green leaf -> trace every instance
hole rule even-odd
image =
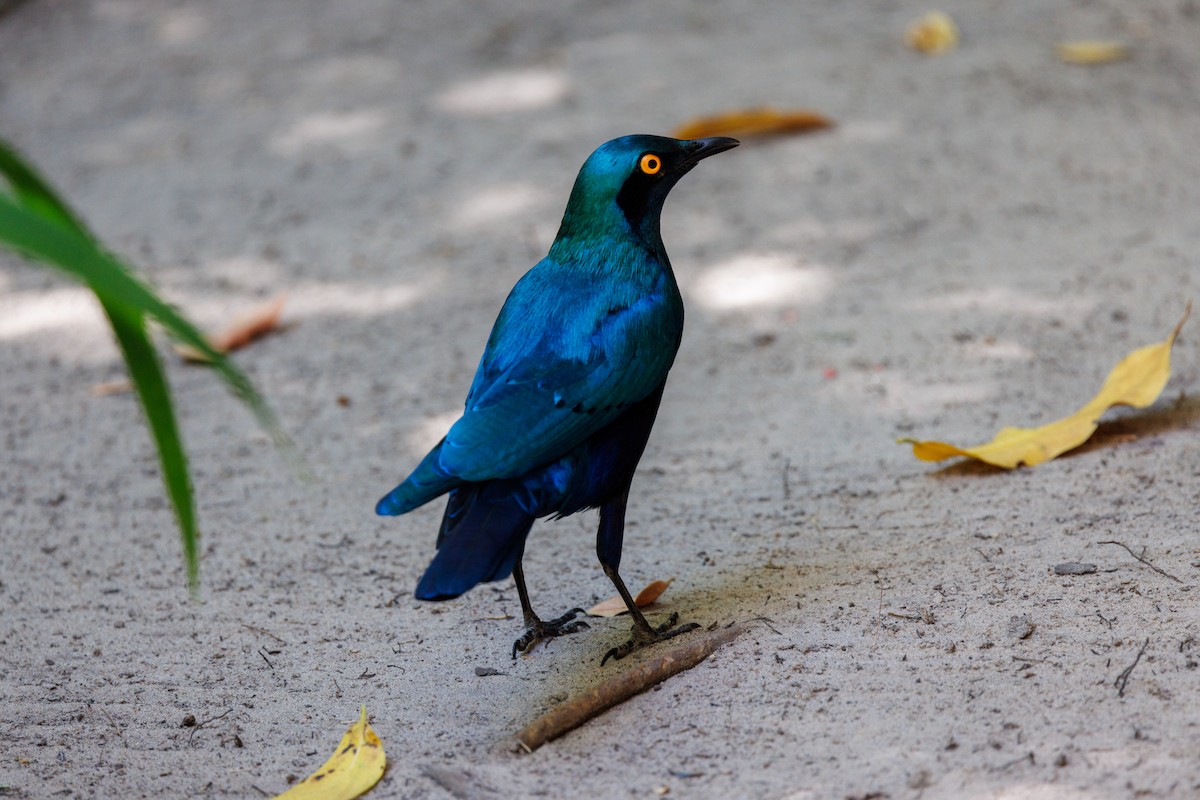
[[[31,167],[22,160],[4,141],[0,139],[0,175],[7,179],[20,205],[38,213],[42,217],[54,220],[87,235],[86,228]]]
[[[141,402],[160,457],[166,487],[180,526],[190,587],[195,590],[198,573],[195,514],[187,464],[162,366],[145,327],[147,316],[160,324],[173,336],[206,355],[210,364],[239,398],[252,410],[261,426],[303,472],[303,465],[275,416],[242,371],[223,354],[214,350],[197,328],[138,279],[131,269],[101,246],[71,209],[11,147],[0,139],[0,174],[13,190],[11,196],[0,191],[0,244],[26,257],[58,269],[89,286],[96,295],[110,321]]]
[[[102,303],[121,349],[158,450],[165,486],[174,508],[180,529],[190,590],[195,593],[198,587],[198,566],[197,533],[192,489],[187,462],[173,409],[168,385],[157,353],[146,331],[144,319],[135,315],[127,315]]]
[[[254,389],[248,378],[224,355],[213,349],[198,329],[173,308],[160,299],[113,256],[100,249],[90,237],[78,228],[44,216],[37,210],[20,205],[10,198],[0,195],[0,241],[23,255],[61,269],[69,275],[88,284],[106,308],[125,309],[130,313],[146,314],[162,325],[171,335],[204,353],[217,371],[239,398],[249,405],[264,428],[280,446],[290,450],[290,444],[273,413]]]

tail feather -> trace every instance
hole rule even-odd
[[[420,580],[414,594],[419,600],[443,600],[459,596],[479,583],[504,579],[510,574],[523,553],[524,544],[535,518],[525,511],[506,482],[464,485],[451,491],[438,539],[438,552]]]
[[[383,516],[394,516],[406,513],[453,489],[462,483],[461,479],[444,471],[440,465],[441,441],[425,457],[413,472],[399,485],[381,499],[376,506],[376,514]]]

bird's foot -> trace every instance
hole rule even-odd
[[[639,624],[633,625],[631,638],[624,644],[611,648],[604,656],[601,663],[601,667],[611,658],[615,660],[621,659],[638,649],[663,641],[696,629],[700,627],[698,623],[688,623],[675,628],[679,616],[677,612],[671,614],[667,622],[655,628],[648,625],[643,626]]]
[[[574,608],[557,618],[545,622],[535,616],[527,617],[525,633],[514,642],[512,653],[513,660],[517,657],[518,652],[527,653],[539,642],[546,639],[574,633],[591,627],[585,620],[575,620],[576,615],[586,613],[580,608]]]

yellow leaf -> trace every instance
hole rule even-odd
[[[959,38],[957,26],[949,15],[940,11],[931,11],[911,23],[906,31],[905,40],[908,46],[920,52],[930,54],[939,54],[953,49],[957,46]]]
[[[622,598],[618,595],[603,601],[586,611],[589,616],[602,617],[614,617],[629,611]],[[647,585],[634,599],[635,605],[640,608],[650,605],[655,602],[669,586],[673,580],[657,580]]]
[[[747,137],[788,133],[796,133],[833,127],[834,122],[817,112],[802,109],[782,110],[770,107],[733,110],[692,119],[676,128],[672,135],[679,139],[692,139],[715,136]]]
[[[331,757],[314,773],[285,792],[276,796],[275,800],[351,800],[370,790],[382,777],[386,763],[385,755],[379,738],[367,723],[367,711],[363,705],[359,720],[349,728]]]
[[[962,448],[944,442],[901,439],[901,443],[911,443],[915,457],[928,461],[939,461],[955,456],[969,457],[1003,468],[1011,469],[1021,465],[1034,466],[1055,457],[1084,443],[1098,427],[1099,418],[1111,407],[1121,405],[1143,408],[1152,404],[1160,395],[1170,376],[1170,353],[1175,340],[1191,312],[1190,302],[1183,317],[1165,341],[1140,348],[1127,355],[1110,373],[1096,396],[1072,415],[1037,428],[1005,428],[989,443],[969,448]]]
[[[1061,42],[1055,46],[1060,59],[1066,63],[1086,65],[1106,63],[1126,59],[1129,55],[1129,49],[1124,43],[1113,41],[1082,40],[1078,41]]]

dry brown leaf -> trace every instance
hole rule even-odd
[[[928,54],[939,54],[954,49],[959,41],[958,29],[952,18],[942,11],[931,11],[911,23],[906,31],[905,40],[908,46],[920,52]]]
[[[1061,42],[1055,46],[1059,57],[1063,61],[1071,64],[1090,65],[1106,63],[1127,59],[1130,53],[1129,48],[1123,43],[1115,41],[1089,40]]]
[[[115,380],[93,384],[90,388],[90,392],[93,396],[100,397],[104,397],[133,392],[133,385],[129,379],[119,379]]]
[[[613,617],[628,612],[628,607],[619,595],[600,602],[585,612],[590,616],[601,617]],[[660,580],[653,581],[640,591],[634,599],[635,604],[639,609],[653,604],[669,586],[674,579],[664,581]]]
[[[1072,415],[1036,428],[1006,428],[1000,431],[991,442],[970,448],[962,448],[945,442],[902,439],[902,443],[912,444],[915,457],[929,461],[939,461],[956,456],[965,456],[1010,470],[1023,464],[1032,467],[1084,443],[1098,427],[1100,417],[1111,407],[1121,405],[1143,408],[1152,404],[1160,395],[1170,376],[1170,355],[1173,344],[1191,311],[1190,302],[1184,315],[1166,340],[1134,351],[1121,360],[1109,374],[1097,395]]]
[[[217,351],[224,354],[242,348],[254,340],[277,328],[286,297],[285,293],[279,295],[238,317],[228,326],[222,330],[207,337],[210,344]],[[176,344],[173,349],[187,361],[202,363],[209,361],[201,351],[185,344]]]
[[[817,112],[803,109],[783,110],[770,107],[733,110],[691,119],[675,129],[672,134],[677,139],[692,139],[716,136],[748,137],[812,131],[833,127],[833,121]]]

